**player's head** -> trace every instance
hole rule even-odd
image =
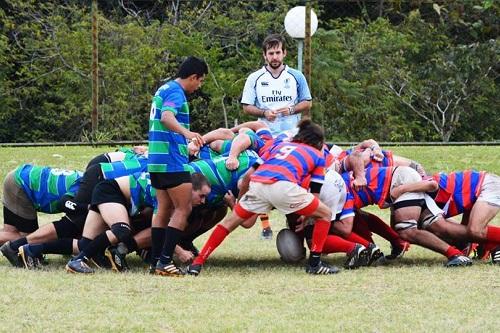
[[[183,88],[189,93],[191,93],[199,89],[205,78],[208,73],[208,67],[204,60],[198,58],[193,56],[186,58],[180,66],[176,77],[184,80]]]
[[[271,68],[276,69],[282,66],[284,57],[286,56],[286,52],[285,41],[282,35],[278,34],[272,34],[267,36],[264,41],[262,45],[263,52],[263,56],[265,61]]]
[[[325,140],[324,132],[322,127],[315,123],[311,120],[306,118],[300,121],[298,125],[298,132],[293,138],[292,142],[300,142],[311,146],[319,150],[321,150]]]
[[[199,173],[194,173],[191,175],[192,187],[192,206],[197,206],[204,203],[207,197],[210,193],[211,189],[210,185],[207,179],[203,174]]]

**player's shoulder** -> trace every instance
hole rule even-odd
[[[265,68],[266,67],[261,67],[261,68],[257,70],[250,74],[247,78],[248,81],[256,81],[263,76],[266,75],[267,71]]]
[[[291,68],[288,66],[287,65],[285,70],[287,74],[292,76],[298,81],[306,80],[305,79],[305,77],[303,73],[296,69],[292,68]]]

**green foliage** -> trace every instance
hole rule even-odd
[[[312,90],[314,119],[324,126],[329,137],[338,140],[359,140],[368,137],[391,141],[448,140],[497,140],[500,123],[498,104],[498,4],[493,1],[467,0],[433,4],[416,2],[410,6],[403,2],[386,3],[382,9],[361,7],[361,17],[320,21],[321,27],[313,38]],[[243,113],[239,101],[246,77],[264,63],[260,46],[265,36],[272,32],[284,33],[283,20],[288,9],[301,2],[239,0],[237,7],[231,1],[201,1],[99,2],[99,131],[111,139],[145,139],[152,93],[166,80],[174,77],[178,66],[184,57],[192,54],[204,58],[210,66],[210,72],[201,92],[191,97],[192,127],[201,132],[251,119]],[[91,21],[90,2],[12,0],[0,7],[0,119],[4,125],[0,129],[0,142],[56,141],[78,140],[91,129]],[[294,41],[288,37],[288,64],[295,68],[297,55]],[[321,18],[333,17],[329,10],[333,4],[319,1],[317,11]],[[443,122],[440,112],[447,104],[452,101]]]

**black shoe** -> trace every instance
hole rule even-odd
[[[160,262],[158,262],[155,268],[155,275],[167,276],[174,277],[182,277],[186,274],[172,262],[171,262],[167,264],[163,264]]]
[[[10,241],[6,241],[0,248],[0,252],[8,259],[12,266],[17,267],[23,267],[23,265],[19,259],[19,254],[17,250],[13,250],[10,246]]]
[[[409,242],[403,242],[403,243],[397,246],[391,245],[391,254],[384,257],[388,260],[393,260],[398,259],[403,257],[406,251],[408,251],[410,244]]]
[[[498,246],[490,252],[491,256],[491,260],[493,264],[500,264],[500,246]]]
[[[126,253],[123,253],[123,252],[119,247],[115,246],[109,246],[105,251],[105,257],[107,258],[112,270],[118,272],[124,271],[129,269],[129,267],[126,260]]]
[[[33,254],[30,249],[29,244],[27,244],[22,246],[17,250],[19,251],[18,255],[22,264],[24,268],[32,270],[33,269],[39,268],[41,264],[39,258],[34,255]]]
[[[333,266],[331,266],[321,261],[320,261],[318,265],[316,266],[307,265],[306,268],[306,273],[312,274],[315,275],[324,275],[335,274],[339,272],[340,271],[337,267]]]
[[[368,254],[368,266],[375,266],[382,265],[386,263],[386,260],[384,255],[376,244],[372,243],[371,242],[368,246],[367,250]]]
[[[344,264],[344,268],[349,269],[354,269],[358,268],[362,266],[367,266],[368,262],[368,252],[366,248],[360,244],[356,244],[354,249],[352,251],[347,254],[347,258]]]
[[[194,276],[198,276],[200,273],[202,269],[202,265],[200,264],[192,264],[188,266],[187,270],[187,274]]]
[[[108,259],[104,254],[100,253],[89,259],[89,264],[91,264],[97,268],[100,269],[111,269],[112,267],[109,260]]]
[[[472,261],[469,257],[462,255],[456,255],[452,257],[451,257],[445,265],[445,267],[453,267],[466,266],[470,266],[472,265]]]
[[[65,267],[66,271],[70,273],[90,274],[94,273],[94,270],[88,265],[87,260],[83,259],[71,259],[67,264]]]

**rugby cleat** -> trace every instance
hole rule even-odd
[[[376,244],[372,243],[370,243],[367,248],[368,262],[367,266],[377,266],[382,265],[386,263],[386,260],[384,255]]]
[[[33,269],[39,268],[41,264],[39,257],[36,256],[31,252],[29,243],[27,244],[22,246],[18,249],[20,261],[24,268],[32,270]]]
[[[384,257],[388,260],[393,260],[398,259],[403,257],[406,251],[407,252],[408,251],[410,247],[410,243],[405,241],[405,242],[400,243],[398,246],[391,245],[391,254]]]
[[[480,260],[488,260],[488,259],[490,256],[490,251],[486,250],[484,244],[480,243],[474,250],[474,254],[473,259]]]
[[[20,262],[19,257],[18,251],[14,250],[10,247],[10,241],[6,241],[0,248],[0,252],[8,259],[12,266],[17,267],[23,267],[23,264]]]
[[[198,276],[199,275],[201,271],[203,266],[200,264],[192,264],[188,266],[187,270],[187,274],[194,276]]]
[[[67,264],[65,267],[66,271],[70,273],[90,274],[94,273],[94,270],[87,264],[87,260],[83,259],[71,259]]]
[[[466,246],[461,249],[463,255],[469,257],[471,253],[475,253],[478,246],[478,243],[467,243]]]
[[[495,248],[490,252],[491,256],[491,260],[493,264],[495,264],[499,265],[500,263],[500,246],[498,246]]]
[[[350,252],[347,254],[347,258],[344,264],[344,268],[349,269],[355,269],[368,264],[368,252],[366,248],[360,244],[356,244],[354,249]]]
[[[160,262],[158,262],[155,268],[155,275],[167,276],[174,277],[183,277],[185,274],[172,262],[171,262],[167,264],[163,264]]]
[[[469,257],[462,255],[454,255],[456,256],[452,256],[445,265],[445,267],[455,267],[466,266],[470,266],[472,265],[472,261]]]
[[[306,268],[306,273],[308,273],[314,275],[327,275],[339,273],[340,270],[336,267],[335,266],[331,266],[321,261],[320,261],[318,265],[316,266],[307,265]]]
[[[271,228],[269,227],[262,229],[260,237],[260,239],[265,240],[272,240],[273,238],[273,232]]]
[[[126,260],[126,253],[123,253],[118,247],[114,246],[111,246],[106,249],[104,254],[105,256],[108,260],[112,270],[116,272],[119,272],[124,271],[129,269],[129,267]]]

